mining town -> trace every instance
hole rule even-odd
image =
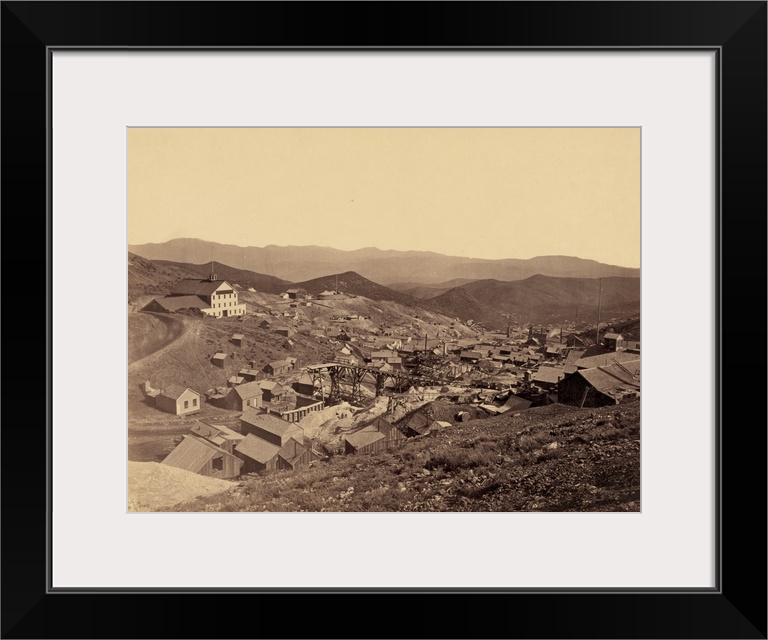
[[[128,419],[129,505],[130,510],[315,511],[414,511],[639,510],[640,317],[638,275],[579,278],[536,275],[515,280],[473,280],[422,285],[413,282],[380,284],[351,270],[296,283],[215,262],[196,264],[141,257],[139,247],[129,254],[129,415]]]

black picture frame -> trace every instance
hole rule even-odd
[[[21,450],[19,429],[7,422],[2,432],[2,638],[235,637],[325,637],[732,638],[766,638],[766,467],[765,364],[749,331],[766,327],[766,2],[679,2],[303,3],[239,2],[2,2],[2,197],[8,241],[46,238],[45,253],[33,261],[44,272],[34,280],[46,283],[47,315],[31,317],[23,332],[46,339],[46,412],[37,392],[3,393],[6,410],[21,401],[36,410],[20,427],[25,441]],[[708,48],[718,53],[720,109],[718,192],[718,410],[718,586],[710,591],[629,591],[429,592],[390,590],[265,593],[205,591],[149,593],[140,589],[84,592],[50,591],[49,567],[50,489],[42,463],[30,468],[28,452],[50,468],[51,372],[51,271],[49,126],[49,66],[51,51],[58,48],[431,48],[442,51],[457,48]],[[6,352],[6,363],[30,358],[16,339]],[[742,293],[745,280],[756,300],[745,300]],[[750,417],[740,420],[739,407],[747,407]],[[370,614],[365,628],[357,620]]]

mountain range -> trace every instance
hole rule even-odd
[[[400,289],[411,282],[413,287],[443,283],[453,279],[480,280],[491,279],[505,281],[521,280],[536,275],[576,278],[639,277],[641,270],[604,264],[593,260],[564,256],[542,256],[529,259],[480,259],[444,255],[432,252],[383,250],[372,247],[349,251],[317,246],[287,246],[243,247],[187,238],[180,238],[161,243],[129,245],[129,251],[147,259],[189,264],[204,265],[212,261],[229,265],[234,269],[246,270],[292,282],[299,282],[319,277],[352,271],[368,279],[383,285],[396,284]]]
[[[412,310],[423,309],[466,321],[471,320],[490,328],[504,329],[510,317],[515,322],[546,323],[568,321],[594,321],[599,304],[602,318],[637,315],[640,309],[640,278],[610,277],[600,279],[551,277],[539,274],[517,281],[503,281],[491,279],[467,281],[428,299],[422,299],[379,284],[353,271],[349,271],[298,282],[291,282],[214,262],[213,267],[218,278],[264,293],[279,294],[292,287],[301,287],[313,294],[336,289],[345,293],[378,301],[392,301]],[[211,264],[195,264],[147,260],[129,252],[129,297],[167,292],[178,279],[185,277],[205,277],[211,273]]]

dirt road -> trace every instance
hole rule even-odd
[[[129,319],[129,364],[136,362],[152,354],[177,340],[186,330],[186,324],[179,319],[163,314],[158,314],[146,312],[142,312],[132,315]]]

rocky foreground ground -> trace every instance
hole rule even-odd
[[[554,405],[482,420],[474,419],[407,442],[402,448],[389,453],[353,456],[333,456],[299,472],[281,472],[264,476],[246,476],[226,491],[171,505],[157,505],[157,510],[190,511],[337,511],[354,512],[377,511],[449,511],[453,512],[522,511],[552,512],[573,511],[640,511],[640,403],[595,409],[579,409],[562,405]]]

